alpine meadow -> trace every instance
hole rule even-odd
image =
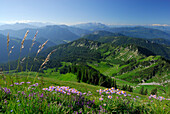
[[[32,1],[34,0],[24,1],[19,0],[11,1],[0,0],[0,14],[2,14],[0,18],[0,114],[92,114],[170,114],[170,15],[166,15],[170,12],[170,1],[154,0],[100,0],[68,0]]]

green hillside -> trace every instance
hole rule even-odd
[[[85,39],[79,39],[69,43],[48,48],[40,53],[38,57],[31,56],[26,58],[25,61],[16,61],[10,62],[11,67],[11,71],[8,71],[8,64],[3,64],[1,67],[4,72],[0,71],[0,113],[20,113],[23,111],[27,111],[27,113],[76,113],[115,113],[113,112],[122,113],[163,113],[167,113],[169,108],[168,102],[169,98],[169,84],[165,82],[161,85],[140,85],[141,82],[156,82],[160,84],[159,81],[170,80],[170,62],[162,57],[156,55],[146,48],[131,44],[118,45],[114,43],[103,43],[96,41]],[[41,66],[49,53],[53,51],[55,50],[48,59],[47,63],[44,63],[43,68]],[[19,72],[16,71],[17,65],[19,70]]]
[[[124,36],[118,35],[120,36],[112,36],[108,35],[108,36],[106,35],[102,36],[104,35],[89,34],[91,35],[87,35],[82,38],[84,38],[97,41],[105,43],[111,43],[115,45],[119,45],[132,44],[145,48],[151,51],[157,55],[160,55],[168,59],[170,59],[170,46],[168,45],[162,44],[158,44],[162,42],[155,39],[151,40],[150,40],[135,38]],[[103,32],[102,30],[101,32]],[[168,44],[168,41],[167,42]]]

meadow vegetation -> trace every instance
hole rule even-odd
[[[35,59],[30,59],[29,56],[25,59],[25,70],[23,70],[22,63],[24,59],[19,57],[15,70],[11,69],[10,61],[8,62],[9,68],[8,70],[4,71],[1,68],[0,75],[0,113],[24,113],[28,114],[35,113],[63,113],[76,114],[87,113],[91,114],[106,113],[130,113],[134,114],[141,113],[143,114],[152,113],[168,114],[170,106],[169,105],[169,94],[168,89],[169,85],[161,86],[163,85],[154,86],[138,85],[138,83],[131,83],[135,81],[126,80],[122,80],[121,81],[122,77],[127,77],[121,72],[126,72],[124,68],[132,69],[129,64],[131,64],[136,67],[140,65],[148,66],[142,62],[140,62],[150,58],[142,59],[138,60],[131,63],[127,63],[130,61],[117,60],[123,61],[121,65],[119,65],[114,61],[109,64],[104,60],[95,62],[89,61],[86,64],[69,62],[60,62],[57,67],[51,68],[43,68],[48,65],[48,61],[50,64],[50,58],[58,49],[53,49],[42,62],[39,66],[37,72],[31,70],[34,68],[34,64],[30,64],[31,67],[29,67],[29,61],[37,62],[38,56],[39,53],[47,43],[47,41],[38,49]],[[26,38],[29,31],[28,30],[21,43],[20,53],[22,53],[22,49],[24,48],[24,42]],[[81,48],[85,51],[90,55],[96,54],[101,55],[97,52],[89,51],[85,48]],[[7,40],[7,50],[9,54],[12,53],[12,47],[9,51],[9,34]],[[110,52],[106,52],[105,55],[106,60],[109,60]],[[163,95],[163,91],[157,90],[153,90],[158,86],[165,90]],[[90,58],[92,60],[97,58],[91,57],[82,56],[83,58],[88,59]],[[36,36],[35,34],[30,50],[34,44]],[[136,72],[140,72],[140,69],[136,69],[130,73]],[[120,57],[120,54],[116,53],[115,57]],[[120,51],[123,53],[124,48],[122,46]],[[157,60],[159,57],[156,56],[153,60]],[[112,75],[117,73],[120,74],[116,76]],[[94,48],[99,48],[95,45],[97,47],[91,46]],[[95,43],[90,41],[90,44]],[[160,63],[164,64],[163,63],[160,59]],[[149,68],[155,67],[154,65]],[[66,52],[71,50],[67,50]]]

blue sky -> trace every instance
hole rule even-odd
[[[170,25],[170,0],[0,0],[0,23],[9,23],[18,21],[20,22],[35,21],[46,22],[50,22],[58,24],[74,24],[84,22],[99,22],[107,24],[166,24]]]

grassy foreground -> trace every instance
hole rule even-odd
[[[34,77],[30,77],[17,75],[8,75],[0,74],[0,113],[24,113],[28,114],[35,113],[68,113],[73,114],[82,113],[86,114],[87,113],[127,113],[135,113],[133,114],[142,113],[154,113],[169,114],[169,99],[152,95],[150,96],[141,95],[136,93],[132,93],[112,88],[106,88],[98,86],[91,85],[84,83],[79,83],[75,81],[61,81],[61,80],[43,76],[37,78],[34,83]]]

